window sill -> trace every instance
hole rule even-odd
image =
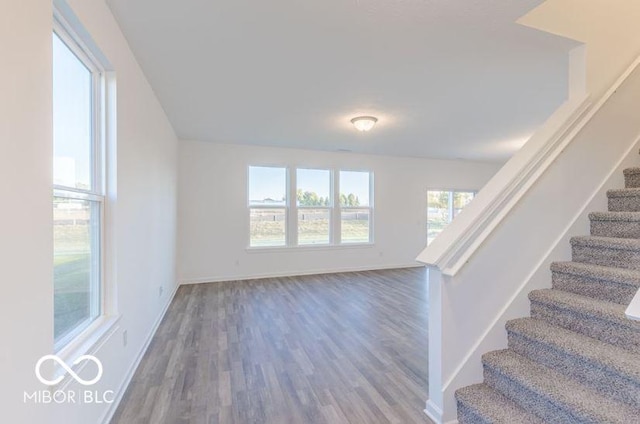
[[[75,360],[83,355],[90,355],[97,351],[117,329],[117,324],[121,318],[120,314],[113,316],[103,316],[98,318],[73,340],[55,353],[56,355],[73,369],[75,373],[80,373],[88,361],[84,361],[76,365],[72,365]],[[56,385],[56,390],[65,389],[73,380],[69,374],[64,375],[66,372],[62,367],[56,366],[53,372],[53,379],[63,375],[64,377],[62,381]]]
[[[336,245],[334,244],[312,245],[290,246],[257,247],[248,247],[245,249],[247,253],[269,253],[282,252],[282,253],[315,251],[360,249],[373,248],[376,243],[370,242],[368,243],[352,243]]]

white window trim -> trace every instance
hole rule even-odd
[[[426,195],[426,212],[424,216],[425,221],[423,226],[426,230],[425,237],[427,245],[429,244],[428,238],[429,228],[428,213],[429,215],[429,192],[434,191],[449,192],[450,195],[448,205],[450,219],[448,225],[455,218],[454,214],[455,209],[453,206],[453,194],[458,192],[465,193],[472,193],[474,198],[478,193],[479,189],[459,189],[437,188],[427,188],[425,195]]]
[[[273,246],[252,246],[250,230],[247,234],[247,246],[245,250],[252,253],[260,253],[278,251],[330,250],[335,249],[367,248],[375,245],[374,235],[375,191],[375,180],[373,171],[365,169],[296,165],[286,165],[254,163],[247,165],[246,178],[246,201],[248,210],[246,228],[250,229],[250,215],[251,209],[276,209],[280,208],[285,210],[286,223],[285,232],[285,245]],[[287,197],[285,205],[251,205],[249,200],[250,180],[250,167],[284,168],[286,172],[286,189]],[[302,206],[297,205],[297,169],[326,170],[330,171],[332,205],[328,207]],[[329,243],[307,244],[298,244],[298,213],[299,209],[325,209],[330,210],[330,226]],[[339,178],[340,172],[361,172],[369,174],[369,205],[365,206],[346,207],[340,206],[340,183]],[[369,209],[369,240],[365,242],[341,242],[341,212],[350,209],[360,210]]]
[[[81,39],[70,23],[64,17],[62,12],[54,5],[53,14],[53,31],[93,74],[93,99],[92,156],[94,161],[92,168],[92,188],[86,190],[54,185],[53,196],[99,201],[100,205],[100,268],[99,309],[98,316],[86,325],[80,326],[53,344],[53,350],[65,363],[70,364],[79,356],[93,352],[116,330],[116,326],[120,319],[117,309],[115,293],[113,246],[114,237],[113,233],[114,219],[109,200],[115,198],[115,74],[106,70],[107,64],[103,65]],[[57,368],[53,374],[62,375],[64,370]],[[69,378],[64,379],[58,386],[67,385]]]

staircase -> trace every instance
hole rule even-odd
[[[591,236],[571,238],[573,261],[552,263],[552,288],[530,292],[531,317],[512,320],[507,323],[508,349],[488,353],[483,356],[484,383],[459,389],[456,393],[459,423],[556,424],[599,423],[640,423],[640,322],[627,319],[624,311],[640,287],[640,167],[624,170],[626,189],[608,191],[608,212],[590,213]]]

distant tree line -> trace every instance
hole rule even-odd
[[[321,196],[314,192],[306,191],[299,189],[297,191],[297,199],[300,206],[331,206],[331,200],[329,196],[325,197]],[[339,197],[341,206],[349,206],[356,207],[361,205],[358,196],[352,193],[346,195],[342,192]]]

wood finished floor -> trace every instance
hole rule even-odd
[[[427,392],[427,291],[426,274],[422,268],[278,278],[181,286],[143,359],[111,423],[116,424],[164,423],[168,424],[323,423],[329,424],[410,423],[430,423],[423,412]]]

